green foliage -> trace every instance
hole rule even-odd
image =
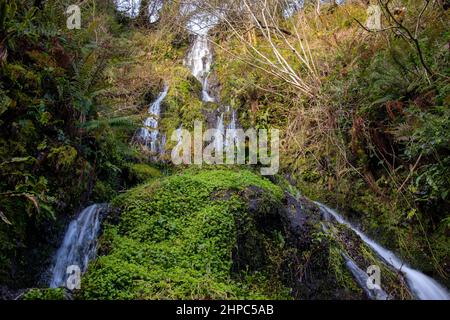
[[[450,189],[450,157],[448,157],[450,136],[450,112],[448,107],[437,107],[433,110],[430,110],[426,112],[415,109],[409,110],[411,116],[414,120],[414,125],[409,128],[409,136],[404,138],[406,139],[405,156],[409,159],[416,159],[419,157],[433,159],[419,168],[416,173],[413,181],[410,186],[410,190],[416,194],[418,200],[425,201],[448,200]],[[406,132],[402,132],[403,137]]]
[[[425,156],[430,156],[446,152],[449,148],[448,141],[450,141],[450,110],[446,107],[441,106],[429,111],[425,112],[415,109],[409,110],[410,113],[417,119],[416,128],[412,133],[408,141],[405,153],[409,158],[415,158],[421,154]]]
[[[329,268],[332,269],[335,275],[338,285],[344,289],[361,293],[361,289],[354,280],[352,275],[346,267],[344,258],[343,258],[341,249],[335,245],[331,245],[329,249]]]
[[[62,288],[48,288],[44,289],[31,289],[25,293],[22,297],[23,300],[67,300],[65,290]]]
[[[82,297],[91,299],[174,298],[284,298],[287,294],[277,275],[286,256],[287,241],[279,230],[263,235],[255,225],[256,217],[249,213],[249,197],[260,188],[258,215],[266,216],[280,204],[283,194],[279,187],[245,170],[192,170],[164,179],[157,169],[144,163],[146,159],[128,142],[141,121],[136,106],[148,104],[146,92],[154,92],[163,80],[171,87],[164,102],[161,129],[169,134],[182,124],[190,130],[194,120],[204,120],[204,113],[217,105],[201,103],[201,85],[181,62],[187,48],[187,35],[158,25],[151,30],[132,30],[130,20],[122,16],[120,25],[111,2],[88,1],[82,5],[83,29],[66,31],[64,10],[69,0],[47,0],[39,11],[32,0],[0,0],[0,283],[29,286],[49,251],[48,245],[65,216],[88,200],[102,202],[112,200],[123,212],[118,226],[108,225],[101,241],[104,254],[96,261],[84,279]],[[362,228],[424,270],[433,274],[449,265],[448,218],[450,174],[449,142],[450,138],[448,33],[445,12],[427,11],[418,29],[420,45],[426,62],[434,72],[432,76],[425,73],[414,48],[401,37],[390,32],[363,34],[352,18],[365,19],[365,8],[351,2],[338,7],[323,7],[320,24],[311,5],[305,7],[306,20],[295,16],[279,23],[294,34],[291,23],[307,21],[305,39],[310,39],[311,59],[315,61],[321,83],[317,97],[305,98],[284,81],[246,63],[255,53],[235,37],[223,36],[217,27],[214,33],[222,48],[215,47],[215,61],[211,78],[219,81],[221,101],[239,111],[240,125],[258,128],[276,127],[282,129],[284,140],[281,166],[296,178],[302,194],[334,204],[361,221]],[[329,265],[338,285],[348,291],[357,291],[335,243],[322,232],[314,232],[310,240],[313,246],[298,254],[306,267],[311,257],[319,265]],[[236,248],[255,251],[245,258],[249,270],[235,271],[232,256]],[[303,71],[295,55],[284,49],[280,39],[274,39],[285,58],[300,75]],[[36,299],[57,297],[62,292],[35,290],[26,294]],[[263,53],[269,53],[270,45],[256,33],[251,42]],[[360,247],[364,263],[374,260],[364,246]],[[117,197],[118,190],[125,190],[138,183],[146,183]],[[408,3],[407,26],[411,28],[413,15]],[[241,238],[251,239],[242,245]]]

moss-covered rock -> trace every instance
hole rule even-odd
[[[283,194],[281,189],[270,182],[248,171],[211,170],[197,171],[193,170],[161,180],[145,184],[116,199],[113,203],[122,209],[119,225],[108,225],[105,230],[101,245],[108,252],[92,264],[89,271],[83,279],[81,297],[91,299],[130,299],[134,298],[157,299],[193,298],[197,299],[258,298],[288,298],[288,291],[276,273],[269,272],[274,265],[270,251],[278,239],[270,223],[264,223],[281,205]]]

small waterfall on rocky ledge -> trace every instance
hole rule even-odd
[[[238,142],[238,138],[237,134],[235,130],[237,129],[237,123],[236,112],[235,110],[231,110],[231,116],[229,124],[227,125],[226,132],[227,134],[225,138],[224,143],[225,150],[226,152],[229,148],[233,148],[235,141]],[[231,107],[227,107],[227,111],[230,112]]]
[[[166,84],[163,90],[159,95],[155,101],[149,106],[148,113],[151,115],[144,121],[144,128],[141,128],[138,134],[138,139],[144,143],[149,149],[152,153],[156,155],[160,155],[164,153],[165,147],[165,135],[160,135],[159,126],[159,122],[161,114],[161,104],[167,95],[169,88]]]
[[[78,266],[83,274],[87,269],[89,261],[95,258],[98,234],[100,230],[101,218],[101,214],[107,206],[99,204],[94,204],[83,210],[75,219],[71,221],[66,231],[63,241],[54,258],[54,264],[51,273],[50,287],[53,288],[64,286],[67,278],[67,268],[72,265]]]
[[[345,262],[347,268],[353,275],[356,281],[370,299],[375,300],[388,300],[388,294],[381,288],[379,286],[372,289],[368,289],[367,282],[369,277],[367,273],[358,267],[354,261],[349,257],[343,254]]]
[[[399,258],[391,251],[383,247],[363,233],[346,220],[334,210],[318,202],[315,202],[326,217],[332,217],[339,223],[346,226],[352,230],[374,251],[389,265],[403,273],[406,279],[408,285],[412,292],[418,299],[425,300],[450,300],[450,295],[447,289],[445,288],[432,278],[409,266]],[[348,260],[346,258],[348,267]]]

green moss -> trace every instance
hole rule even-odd
[[[145,181],[156,178],[161,177],[161,171],[149,165],[140,163],[138,164],[132,164],[129,168],[130,174],[130,178],[132,181],[136,181],[139,183],[145,182]]]
[[[97,180],[93,189],[91,197],[93,201],[103,202],[106,201],[111,200],[116,194],[116,192],[111,185],[101,180]]]
[[[43,289],[33,288],[35,289],[31,289],[24,294],[22,298],[24,300],[66,300],[66,294],[64,289],[62,288],[47,288]]]
[[[263,215],[279,205],[282,195],[281,189],[270,182],[248,171],[212,170],[189,170],[183,173],[140,186],[115,199],[114,204],[122,209],[121,222],[116,226],[107,226],[101,243],[103,248],[107,253],[92,264],[82,283],[82,298],[93,299],[219,299],[242,298],[268,298],[287,297],[287,291],[275,274],[269,273],[270,267],[259,260],[260,271],[244,273],[244,268],[234,272],[232,255],[242,236],[250,233],[249,238],[272,241],[272,235],[263,235],[254,226],[256,218],[248,212],[248,198],[252,193],[251,188],[256,188],[264,196],[257,214]]]

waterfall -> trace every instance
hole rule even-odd
[[[209,94],[209,81],[208,79],[210,72],[213,59],[213,54],[210,46],[208,33],[210,29],[218,23],[218,18],[216,15],[212,14],[198,12],[191,16],[187,24],[187,28],[188,30],[194,38],[191,48],[184,61],[185,65],[189,68],[196,79],[198,79],[202,85],[202,101],[207,102],[214,102],[217,100]],[[196,10],[195,6],[190,6],[187,3],[182,10],[185,13],[193,12]]]
[[[149,21],[150,23],[154,23],[158,21],[160,18],[160,13],[164,5],[163,0],[153,0],[150,4],[148,9],[149,13]]]
[[[176,129],[177,140],[177,144],[180,144],[181,143],[183,138],[182,133],[182,125],[180,125],[180,127]]]
[[[216,151],[218,152],[223,151],[223,141],[222,137],[224,137],[225,131],[224,123],[223,122],[224,118],[224,114],[222,113],[217,117],[216,130],[217,130],[216,133],[222,139],[218,139],[220,138],[216,136],[215,141],[214,139],[215,147]]]
[[[238,143],[238,139],[237,132],[235,131],[237,127],[236,112],[237,111],[233,110],[231,112],[231,118],[229,123],[227,126],[226,134],[227,134],[224,141],[224,145],[226,152],[229,148],[233,148],[235,142]],[[230,107],[228,107],[228,112],[230,112]]]
[[[217,103],[216,98],[212,97],[209,92],[209,83],[208,78],[210,73],[213,60],[213,55],[210,46],[208,32],[217,22],[217,16],[204,14],[198,14],[192,17],[187,26],[188,29],[194,37],[192,45],[184,61],[185,65],[189,67],[194,77],[200,81],[202,85],[202,102],[212,102]],[[219,145],[219,139],[215,139],[216,142],[215,149],[224,151],[224,148],[232,147],[234,142],[237,138],[237,134],[233,131],[230,131],[230,136],[227,140],[226,133],[229,129],[237,129],[237,120],[236,111],[227,106],[226,111],[227,114],[231,114],[230,120],[226,127],[224,124],[224,111],[217,115],[216,126],[218,136],[221,134],[224,139],[222,139],[222,145]]]
[[[209,84],[208,79],[211,67],[213,56],[209,45],[207,31],[204,33],[194,35],[194,40],[191,48],[185,59],[185,65],[188,66],[195,78],[201,82],[202,86],[202,100],[205,102],[215,102],[215,100],[209,93]]]
[[[293,16],[293,15],[303,7],[304,3],[304,1],[296,0],[286,0],[284,6],[282,13],[283,11],[283,17],[285,18],[289,18]]]
[[[236,131],[237,127],[237,123],[236,112],[237,111],[233,110],[228,106],[225,112],[221,112],[217,117],[216,126],[217,134],[223,136],[223,145],[216,145],[216,150],[222,150],[226,151],[230,148],[233,148],[235,143],[238,144],[238,136]],[[226,112],[230,117],[229,123],[225,127],[224,122],[224,118]]]
[[[359,285],[370,299],[381,300],[387,300],[388,296],[386,292],[379,287],[374,287],[373,289],[369,289],[367,285],[367,281],[369,277],[367,273],[362,270],[355,264],[353,260],[346,255],[344,255],[345,262],[347,267],[353,275]]]
[[[50,288],[60,287],[65,285],[67,267],[74,265],[78,266],[83,274],[87,269],[89,261],[95,257],[96,253],[97,238],[100,228],[100,224],[101,212],[105,209],[105,205],[94,204],[83,210],[69,225],[67,229],[61,246],[55,254],[53,267],[51,271],[51,275]]]
[[[138,137],[144,144],[148,146],[150,151],[155,154],[163,154],[165,147],[165,140],[162,136],[160,140],[159,124],[159,120],[161,115],[161,104],[163,100],[164,100],[168,93],[169,87],[165,84],[163,91],[159,95],[155,101],[149,106],[148,113],[151,115],[145,120],[144,124],[145,128],[142,128],[139,132]]]
[[[116,0],[116,6],[117,10],[123,14],[131,18],[136,18],[139,14],[141,4],[141,0]],[[157,22],[160,18],[160,13],[163,7],[163,0],[151,0],[148,7],[148,13],[149,23],[153,23]]]
[[[446,288],[445,288],[432,278],[410,267],[391,251],[383,247],[363,233],[346,220],[334,210],[318,202],[315,202],[319,207],[322,213],[326,216],[331,216],[339,223],[346,226],[352,230],[371,248],[387,263],[404,274],[408,285],[412,292],[418,299],[425,300],[450,300],[450,295]]]
[[[140,0],[120,0],[116,1],[116,6],[117,10],[125,15],[129,16],[131,18],[135,18],[139,15]]]

